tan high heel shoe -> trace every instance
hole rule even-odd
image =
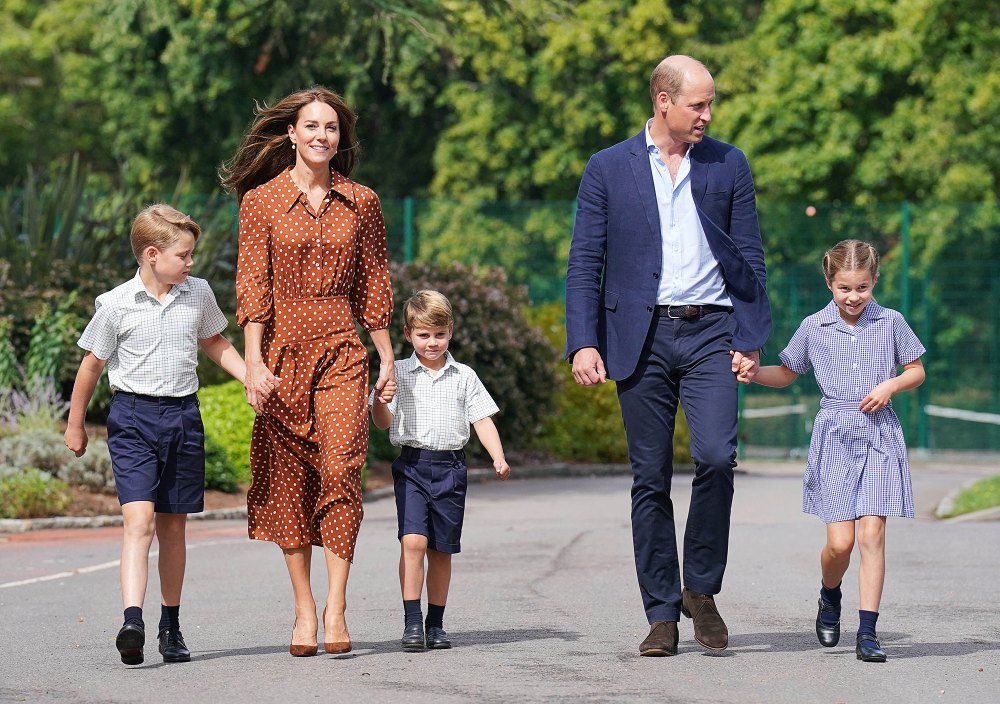
[[[351,639],[346,641],[338,641],[334,642],[324,641],[324,648],[327,654],[342,654],[350,652],[352,649],[352,643]],[[326,637],[325,621],[326,611],[325,607],[323,612],[324,630],[324,637]]]
[[[289,652],[292,657],[308,657],[317,655],[318,649],[318,644],[310,645],[303,645],[291,643],[289,647]],[[293,638],[294,636],[294,629],[295,627],[293,623]]]

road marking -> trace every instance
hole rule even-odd
[[[0,583],[0,589],[22,586],[71,577],[119,567],[120,559],[99,564],[73,569],[39,577],[4,583]],[[222,540],[199,543],[187,546],[188,551],[202,547],[245,542],[245,539]],[[149,553],[150,558],[158,556],[159,550],[154,550]]]

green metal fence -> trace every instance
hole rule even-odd
[[[759,202],[759,207],[768,264],[768,288],[774,315],[774,330],[763,355],[763,363],[778,364],[778,354],[805,316],[823,307],[831,298],[819,268],[823,252],[840,239],[855,238],[873,242],[882,255],[882,269],[875,296],[882,304],[901,311],[926,347],[927,380],[920,388],[893,399],[911,449],[1000,451],[1000,221],[997,206],[976,204],[872,204],[868,206]],[[534,304],[561,300],[574,210],[573,202],[461,203],[437,200],[383,200],[393,256],[400,259],[459,261],[504,266],[510,281],[525,285]],[[820,399],[813,377],[803,377],[787,389],[769,389],[753,384],[741,394],[741,443],[743,453],[800,455],[808,445],[811,424]]]

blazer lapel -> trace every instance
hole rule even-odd
[[[630,153],[630,165],[636,183],[636,187],[643,206],[650,232],[656,241],[660,241],[660,224],[656,196],[648,154],[645,142],[645,130],[633,138]]]
[[[696,205],[701,208],[707,189],[709,177],[709,163],[704,160],[705,150],[706,146],[703,141],[691,146],[691,178],[692,196]]]

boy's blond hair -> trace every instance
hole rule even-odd
[[[452,327],[454,322],[452,307],[448,299],[438,291],[425,289],[417,292],[406,301],[403,308],[405,325],[409,329],[421,328]]]
[[[161,251],[168,249],[176,243],[184,233],[191,233],[197,241],[201,234],[201,227],[189,216],[166,204],[156,203],[145,208],[136,216],[131,227],[130,240],[133,253],[141,267],[143,260],[143,251],[151,245]]]

